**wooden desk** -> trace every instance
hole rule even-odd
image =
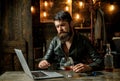
[[[94,76],[89,75],[89,76],[85,73],[72,73],[75,75],[71,78],[57,78],[51,79],[37,80],[36,81],[120,81],[120,69],[118,70],[113,71],[115,72],[109,72],[101,71],[95,72],[98,74]],[[10,72],[5,72],[4,74],[0,76],[0,81],[34,81],[36,80],[33,80],[27,75],[22,71],[8,71]],[[61,72],[64,76],[65,72],[66,71],[60,71],[60,74]]]

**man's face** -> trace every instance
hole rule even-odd
[[[55,20],[54,22],[55,24],[56,30],[57,28],[58,36],[62,42],[64,42],[68,40],[69,40],[70,36],[71,38],[72,32],[71,26],[67,21]]]

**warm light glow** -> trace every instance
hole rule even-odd
[[[96,0],[93,0],[93,4],[97,3],[96,2]]]
[[[76,18],[75,16],[76,20],[80,19],[80,15],[78,14],[76,14]]]
[[[79,3],[80,6],[83,6],[83,2],[81,0]]]
[[[109,6],[109,11],[114,11],[115,7],[113,4]]]
[[[117,13],[119,8],[118,7],[116,4],[112,3],[113,4],[109,3],[107,5],[106,3],[105,9],[105,13],[113,15],[111,14],[113,14]]]
[[[47,14],[44,10],[43,15],[45,18],[47,15]]]
[[[34,13],[35,13],[35,9],[34,6],[31,6],[31,12]]]
[[[74,21],[75,20],[79,22],[84,23],[85,21],[85,20],[82,15],[83,14],[77,13],[73,14]]]
[[[84,4],[81,0],[79,3],[80,8],[83,8],[84,6]]]
[[[69,7],[67,5],[65,8],[66,11],[69,11]]]
[[[72,17],[72,0],[66,0],[66,5],[65,9],[67,12],[68,10],[71,15]],[[67,6],[68,6],[68,7],[67,8]]]
[[[48,2],[46,1],[44,1],[44,6],[47,7],[48,6]]]
[[[53,5],[53,1],[49,1],[51,2],[49,3],[51,8]]]
[[[71,3],[73,1],[71,0],[67,0],[67,3]]]

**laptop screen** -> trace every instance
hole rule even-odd
[[[55,78],[60,77],[65,77],[61,74],[53,71],[52,72],[48,71],[38,71],[40,70],[36,71],[30,71],[30,70],[24,57],[22,51],[18,49],[14,49],[16,53],[16,54],[18,57],[23,69],[25,73],[29,75],[32,79],[44,79],[49,78],[53,78],[57,77]]]

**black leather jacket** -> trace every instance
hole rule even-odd
[[[103,69],[103,58],[99,55],[101,54],[98,54],[96,50],[87,38],[79,34],[75,34],[73,38],[73,39],[70,50],[69,51],[69,57],[72,57],[74,61],[75,64],[82,63],[89,64],[92,68],[94,70],[98,70]],[[62,57],[64,57],[65,54],[62,48],[61,43],[58,37],[56,37],[58,36],[54,37],[50,44],[48,49],[44,57],[42,58],[45,59],[49,62],[52,63],[56,64],[55,63],[57,64],[56,67],[59,68],[60,61]]]

